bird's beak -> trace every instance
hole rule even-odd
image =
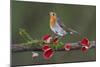
[[[49,15],[51,15],[51,12],[49,12]]]
[[[47,14],[50,15],[50,13]]]

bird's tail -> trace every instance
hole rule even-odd
[[[77,34],[80,35],[80,33],[74,30],[69,28],[70,31],[67,33],[71,35]]]

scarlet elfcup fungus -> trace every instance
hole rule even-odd
[[[65,44],[64,48],[67,52],[68,51],[71,49],[71,45],[72,44],[69,43]]]
[[[83,38],[80,43],[81,43],[82,46],[86,46],[89,47],[89,42],[88,38]]]
[[[85,53],[85,51],[86,53],[89,48],[86,46],[82,46],[81,51]]]
[[[83,38],[80,43],[82,46],[81,51],[83,52],[87,52],[88,48],[89,50],[90,43],[88,39],[89,38]]]
[[[47,43],[51,43],[50,42],[52,38],[49,34],[47,34],[43,36],[43,40],[47,42]]]
[[[43,55],[44,59],[49,59],[53,56],[54,52],[53,49],[49,48],[47,50],[43,52]]]
[[[46,46],[45,44],[42,48],[43,51],[46,51],[49,47],[50,49],[50,46],[46,44]]]

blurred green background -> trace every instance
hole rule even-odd
[[[11,7],[12,7],[11,17],[12,23],[11,21],[12,29],[11,27],[12,31],[12,42],[13,44],[17,43],[21,43],[24,42],[22,38],[21,36],[20,38],[19,32],[19,28],[23,28],[24,29],[30,34],[33,39],[40,39],[43,35],[48,34],[52,34],[52,31],[50,30],[49,23],[49,12],[53,11],[56,12],[59,17],[61,17],[61,19],[65,25],[73,29],[74,29],[80,33],[81,33],[81,36],[76,36],[78,35],[73,36],[69,36],[69,35],[65,37],[66,38],[62,41],[69,42],[75,42],[83,38],[84,37],[88,37],[90,41],[95,40],[96,36],[96,8],[95,6],[81,5],[75,5],[65,4],[67,5],[63,4],[54,4],[46,3],[30,2],[14,1],[12,1],[12,3]]]
[[[15,1],[11,1],[11,36],[12,44],[10,45],[17,44],[25,42],[21,36],[19,34],[19,28],[23,28],[24,29],[30,34],[33,39],[41,39],[42,36],[46,34],[52,34],[52,31],[50,30],[49,23],[49,17],[48,13],[52,11],[56,12],[58,16],[60,16],[64,24],[69,27],[73,29],[74,29],[80,33],[81,33],[81,36],[76,35],[74,36],[69,36],[69,35],[65,37],[66,38],[61,41],[68,42],[76,42],[80,40],[84,37],[88,37],[90,41],[95,41],[96,39],[96,6],[82,5],[63,4],[45,3],[35,2],[31,2]],[[62,51],[56,51],[54,56],[49,60],[45,60],[42,55],[43,52],[41,51],[34,51],[39,53],[39,57],[37,58],[33,58],[31,57],[32,53],[32,51],[21,52],[13,53],[11,55],[11,64],[14,65],[26,65],[33,64],[31,65],[38,64],[56,63],[72,62],[87,61],[95,61],[96,59],[96,53],[95,48],[92,48],[86,53],[85,54],[83,53],[79,50],[69,51],[70,52]]]

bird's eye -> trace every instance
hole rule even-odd
[[[53,13],[52,15],[54,16],[56,14]]]

